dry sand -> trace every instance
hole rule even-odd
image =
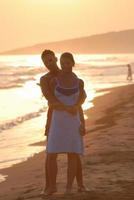
[[[45,153],[42,152],[22,163],[14,165],[14,166],[0,171],[3,174],[8,176],[5,182],[0,183],[0,200],[31,200],[29,199],[38,200],[44,199],[61,200],[72,200],[70,199],[79,200],[134,200],[134,126],[133,120],[134,116],[134,85],[129,85],[108,90],[111,92],[103,96],[97,97],[93,102],[95,106],[84,113],[89,116],[87,120],[86,119],[87,134],[84,138],[85,144],[85,155],[82,159],[84,172],[84,179],[85,183],[90,189],[89,193],[81,194],[76,192],[76,182],[74,185],[74,194],[70,196],[65,196],[64,192],[66,181],[66,171],[67,163],[65,155],[59,155],[58,162],[59,172],[57,181],[58,193],[48,197],[41,197],[40,193],[42,189],[44,180],[44,169]],[[45,143],[43,142],[37,145],[41,145]]]

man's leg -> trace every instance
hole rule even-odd
[[[79,154],[77,154],[77,168],[76,177],[78,188],[84,187],[83,183],[83,179],[82,168],[81,159]],[[81,128],[80,133],[83,137],[85,134],[85,124],[84,113],[82,107],[79,108],[80,119],[82,126],[82,130]]]
[[[85,187],[83,181],[83,180],[82,165],[80,155],[77,154],[77,169],[76,178],[78,186],[78,191],[82,192],[83,191],[89,191],[88,188]],[[80,119],[82,126],[82,130],[81,128],[80,133],[83,137],[86,133],[85,122],[84,116],[84,113],[82,107],[79,108]]]
[[[45,129],[45,136],[49,137],[48,136],[49,130],[52,117],[52,112],[53,112],[52,108],[49,107],[48,109],[47,116],[46,124]],[[48,162],[48,156],[46,151],[45,169],[45,184],[44,191],[46,191],[49,187],[49,181],[47,169],[48,167],[47,168]]]

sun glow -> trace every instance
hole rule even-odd
[[[55,0],[57,1],[53,0],[30,0],[31,3],[40,4],[45,4],[43,5],[48,4],[52,4],[50,5],[55,4],[74,4],[75,1],[76,3],[76,0],[71,1],[73,0]],[[78,1],[79,0],[77,0],[77,1]]]

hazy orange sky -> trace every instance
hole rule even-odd
[[[73,38],[77,37],[88,36],[93,34],[102,33],[110,31],[115,31],[127,29],[134,29],[134,0],[0,0],[0,51],[2,51],[32,45],[39,43]]]

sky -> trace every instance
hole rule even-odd
[[[134,29],[134,0],[0,0],[0,52],[7,50],[34,45],[40,43],[50,42],[93,35],[107,32],[112,31],[117,31],[129,29]]]

